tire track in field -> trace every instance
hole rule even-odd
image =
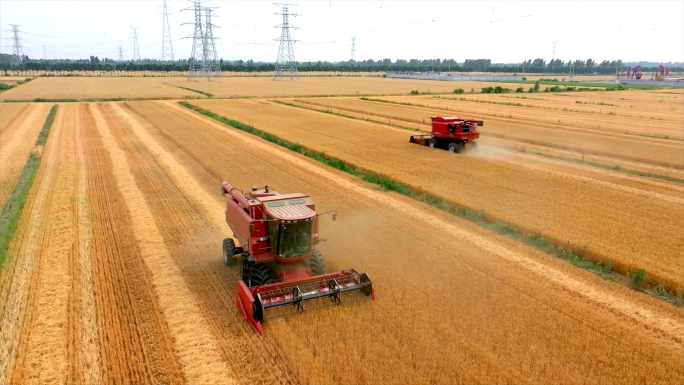
[[[24,329],[31,325],[30,304],[35,303],[37,281],[39,277],[38,271],[41,266],[41,259],[48,246],[48,234],[52,218],[44,213],[52,204],[53,194],[58,187],[56,183],[60,156],[61,134],[63,127],[64,109],[59,109],[44,152],[43,158],[28,200],[23,210],[29,216],[22,216],[13,246],[10,251],[12,258],[3,268],[2,291],[2,306],[0,314],[0,384],[14,383],[15,367],[19,365],[24,358],[21,354],[25,347],[21,345],[22,335],[29,331]]]
[[[220,195],[212,196],[199,186],[187,170],[156,143],[142,125],[130,115],[135,113],[125,104],[123,108],[110,104],[111,119],[123,123],[116,130],[132,164],[137,164],[147,172],[133,172],[153,211],[166,214],[158,217],[157,225],[171,253],[184,276],[215,336],[223,358],[244,383],[280,383],[292,381],[282,363],[276,359],[278,355],[241,317],[235,306],[235,298],[237,277],[220,262],[220,246],[224,237],[230,234],[223,217],[223,204],[218,203]],[[263,372],[263,367],[270,367],[267,374]]]
[[[82,123],[87,128],[82,131],[88,176],[88,214],[91,219],[93,230],[91,243],[97,329],[100,346],[102,383],[152,383],[173,384],[185,382],[180,362],[175,352],[173,340],[156,295],[151,273],[145,264],[136,240],[130,214],[120,191],[112,185],[113,168],[106,146],[112,145],[102,141],[91,113],[90,105],[83,104],[81,109]]]
[[[353,338],[348,339],[350,333],[354,334],[353,330],[365,330],[357,336],[367,341],[374,341],[378,344],[390,346],[397,342],[380,330],[370,334],[364,332],[375,327],[376,321],[380,323],[385,322],[391,317],[388,312],[394,314],[393,306],[387,306],[388,302],[405,304],[395,313],[404,315],[394,319],[401,323],[413,323],[417,326],[426,323],[450,326],[427,329],[416,327],[412,333],[410,327],[402,333],[399,326],[394,330],[403,344],[420,345],[417,341],[409,342],[414,333],[425,334],[426,338],[442,339],[438,335],[450,335],[442,341],[452,348],[459,357],[458,363],[474,361],[463,356],[478,357],[473,360],[483,367],[493,358],[493,367],[497,368],[501,367],[501,360],[511,356],[501,352],[510,350],[505,346],[511,347],[510,338],[521,325],[543,325],[532,322],[522,314],[520,319],[509,318],[509,323],[502,323],[504,330],[499,329],[493,334],[498,334],[499,343],[481,348],[462,347],[455,338],[462,331],[467,330],[465,341],[469,341],[467,335],[492,335],[485,328],[480,326],[483,320],[487,324],[486,316],[469,324],[459,321],[460,328],[451,325],[454,316],[468,309],[464,302],[472,302],[474,311],[482,306],[482,300],[487,303],[490,299],[498,303],[493,309],[485,305],[485,313],[496,314],[501,311],[513,310],[507,305],[500,305],[502,291],[510,293],[508,282],[517,288],[517,292],[511,296],[511,303],[518,303],[517,296],[521,303],[532,302],[540,305],[532,306],[537,311],[553,313],[540,318],[548,320],[552,323],[554,319],[567,326],[562,328],[569,333],[554,337],[553,341],[544,342],[547,337],[542,336],[533,343],[544,348],[536,350],[538,356],[544,356],[544,363],[535,362],[535,358],[525,355],[525,348],[518,350],[519,344],[514,342],[512,350],[520,351],[525,357],[522,361],[516,361],[516,370],[508,372],[510,376],[497,377],[499,372],[491,368],[483,370],[489,373],[486,377],[488,382],[510,383],[515,381],[506,378],[534,378],[564,378],[575,369],[591,367],[591,360],[576,360],[568,357],[575,346],[581,351],[583,345],[599,343],[599,356],[609,357],[604,348],[611,345],[620,345],[620,336],[605,332],[603,326],[616,325],[618,330],[637,327],[629,320],[625,320],[623,316],[587,301],[583,297],[572,294],[568,297],[567,290],[540,279],[536,273],[518,268],[515,263],[507,262],[471,246],[469,242],[459,242],[464,244],[456,250],[448,245],[454,245],[453,239],[459,239],[445,234],[440,230],[443,239],[447,240],[443,247],[425,253],[414,248],[415,255],[430,254],[419,258],[417,265],[422,264],[424,259],[437,255],[443,256],[435,259],[441,260],[446,256],[453,254],[454,258],[447,258],[443,262],[469,265],[473,270],[468,275],[471,285],[466,285],[457,290],[451,285],[441,285],[445,282],[463,282],[452,273],[461,268],[451,269],[438,273],[442,279],[430,280],[428,286],[416,284],[431,274],[413,276],[412,280],[406,275],[388,276],[387,269],[397,272],[403,272],[406,267],[399,263],[393,263],[409,256],[396,249],[396,255],[386,247],[381,247],[374,252],[371,245],[358,239],[358,232],[355,240],[349,244],[350,251],[343,254],[363,255],[370,254],[387,259],[387,263],[379,265],[367,261],[370,258],[337,255],[337,265],[333,269],[352,266],[362,271],[369,271],[378,284],[378,290],[382,290],[380,301],[374,304],[362,304],[342,310],[312,312],[300,317],[291,317],[267,322],[267,337],[277,344],[281,352],[280,357],[287,362],[293,372],[298,383],[306,383],[315,379],[312,383],[365,382],[357,377],[350,377],[336,371],[336,358],[315,347],[330,346],[331,340],[349,347],[355,345]],[[266,182],[270,185],[276,186],[309,185],[305,190],[314,195],[328,195],[317,203],[331,205],[331,199],[338,202],[331,207],[341,210],[345,223],[348,213],[342,206],[344,201],[349,202],[350,197],[357,196],[358,205],[353,203],[352,212],[365,211],[364,219],[370,222],[384,218],[383,212],[393,213],[384,224],[390,228],[402,229],[404,237],[391,229],[382,235],[381,243],[387,246],[386,237],[395,237],[398,244],[428,241],[417,234],[425,231],[434,233],[434,226],[426,226],[421,220],[413,225],[419,232],[415,233],[405,228],[405,223],[413,223],[412,218],[405,218],[402,212],[366,199],[339,189],[314,175],[306,176],[309,172],[271,155],[271,151],[265,151],[260,148],[255,148],[250,141],[238,140],[231,135],[224,134],[223,130],[212,127],[200,116],[193,117],[184,115],[179,111],[169,111],[171,107],[162,109],[143,106],[157,103],[130,103],[131,107],[146,119],[152,122],[163,122],[158,125],[158,130],[167,134],[161,136],[153,129],[148,129],[169,152],[175,155],[201,180],[204,188],[211,193],[214,189],[215,181],[223,175],[233,175],[230,177],[243,182],[231,182],[241,185],[253,183],[247,179],[259,178],[258,183]],[[437,212],[438,217],[445,218],[447,222],[456,224],[480,235],[485,234],[485,239],[492,239],[498,244],[505,244],[506,248],[547,263],[548,258],[535,251],[511,240],[502,239],[498,236],[486,235],[486,231],[452,217],[445,213]],[[421,316],[407,318],[407,306],[414,307],[402,301],[402,296],[392,293],[401,292],[412,292],[412,290],[433,299],[424,305],[428,308],[436,307],[445,310],[431,313],[428,319],[424,318],[425,311],[420,311]],[[365,378],[375,378],[374,382],[424,382],[416,378],[426,374],[423,370],[415,377],[407,373],[403,376],[392,376],[392,369],[379,362],[376,368],[372,369],[373,375]],[[460,371],[457,363],[449,363],[449,358],[438,364],[441,381],[436,380],[436,376],[430,376],[430,383],[453,383],[455,378],[462,378],[452,373],[471,372],[472,368],[466,364]],[[578,317],[567,306],[574,302],[584,309],[591,307],[591,311],[579,312],[585,316],[592,314],[597,315],[591,317],[591,328],[602,338],[588,337],[586,323],[583,330],[573,333],[576,323],[584,324],[582,316]],[[385,353],[375,350],[365,343],[359,343],[358,350],[385,362],[395,359],[408,363],[412,362],[410,357],[402,357],[402,353],[398,353],[392,357],[379,358]],[[564,355],[573,362],[570,364],[574,369],[563,368],[567,372],[559,377],[554,377],[553,370],[539,370],[540,367],[547,367],[548,363],[559,362],[557,357]],[[494,272],[505,269],[508,279],[480,281],[473,277],[480,271],[485,278]],[[399,199],[419,208],[423,212],[435,212],[436,210],[412,201],[407,198],[394,196],[390,194],[389,198]],[[330,337],[322,341],[314,336],[308,336],[307,329],[321,325],[320,331]],[[427,294],[431,289],[433,293],[438,286],[442,286],[442,294],[453,293],[454,298],[445,302],[436,298],[444,298],[441,294],[436,297]],[[643,328],[644,333],[658,340],[657,346],[669,345],[670,340],[664,341],[660,333]],[[559,268],[574,277],[585,277],[589,274],[564,265]],[[471,295],[462,296],[457,293],[478,292],[487,287],[494,290],[486,290],[484,297],[474,301]],[[350,236],[342,227],[329,233],[332,239],[332,243],[336,243],[335,236],[343,238]],[[331,333],[327,326],[333,320],[341,325],[339,334]],[[356,366],[354,359],[359,357],[352,356],[347,363],[354,368],[365,367],[368,363],[362,360]],[[405,286],[387,283],[388,279],[394,282],[399,276],[408,279]],[[603,289],[609,285],[591,276],[586,280],[598,285]],[[553,346],[564,352],[557,355],[553,353],[547,358],[542,351],[550,353]],[[332,169],[337,178],[346,179],[354,179]],[[631,299],[632,294],[623,288],[617,287],[618,291]],[[464,258],[458,250],[474,254],[472,259]],[[299,362],[312,362],[311,367],[300,367]],[[559,261],[550,259],[548,263],[558,268]],[[359,318],[367,320],[367,328],[358,323]],[[219,171],[219,174],[207,175],[212,167]],[[602,318],[609,320],[605,325],[595,321]],[[373,206],[373,210],[363,210],[358,207]],[[324,367],[316,365],[322,361],[330,363]],[[568,341],[567,351],[563,346],[562,340]],[[525,284],[526,281],[535,283],[532,288]],[[487,256],[484,260],[480,260],[475,255]],[[546,296],[547,289],[551,292],[558,294]],[[393,221],[399,220],[402,224],[392,225]],[[642,302],[658,302],[648,298]],[[575,322],[565,322],[564,319],[574,319]],[[197,172],[203,167],[208,168],[203,172]],[[353,373],[362,374],[356,369],[352,369]],[[417,351],[412,351],[414,355],[421,356]],[[437,343],[432,348],[444,346]],[[515,372],[527,374],[517,375],[511,375]],[[677,349],[670,357],[677,356]],[[365,247],[351,244],[366,244]],[[441,354],[433,350],[430,354]],[[400,343],[396,350],[402,350]],[[448,372],[453,374],[450,381]],[[457,311],[457,307],[461,307],[462,311]],[[642,329],[643,325],[638,325],[638,329]],[[465,380],[467,383],[478,382]],[[347,261],[340,264],[341,259]],[[531,370],[530,364],[536,368]],[[631,346],[627,341],[621,341]],[[637,371],[643,372],[643,367]],[[666,349],[671,353],[673,349]],[[485,352],[484,356],[478,352]],[[562,301],[557,303],[556,298]],[[664,307],[668,305],[657,304]]]
[[[573,180],[577,181],[584,184],[594,184],[599,186],[603,189],[619,191],[629,194],[654,200],[659,200],[684,207],[684,199],[679,197],[646,190],[628,186],[621,184],[604,181],[594,178],[573,174],[569,172],[564,172],[558,171],[532,164],[525,164],[525,166],[540,173]],[[520,162],[504,160],[504,162],[515,165]],[[605,173],[608,172],[605,170],[599,170]]]
[[[656,329],[675,341],[684,352],[684,322],[664,315],[655,313],[642,308],[629,300],[595,288],[593,285],[574,278],[557,269],[507,249],[481,236],[472,233],[444,220],[428,214],[418,208],[392,198],[386,194],[365,188],[352,182],[338,178],[332,173],[286,150],[275,146],[265,141],[220,124],[175,104],[163,103],[173,108],[201,119],[207,124],[217,128],[236,138],[250,143],[253,148],[278,157],[294,166],[307,171],[329,184],[339,186],[341,190],[353,194],[361,195],[379,203],[388,205],[394,209],[403,212],[411,220],[423,222],[460,239],[468,241],[475,247],[480,248],[533,272],[557,285],[586,298],[602,306],[619,312],[650,329]]]
[[[31,129],[41,125],[37,122],[38,118],[46,111],[49,105],[44,104],[37,106],[32,106],[28,109],[23,111],[8,124],[6,129],[2,133],[2,142],[0,154],[0,163],[5,167],[8,158],[18,152],[18,150],[29,145],[31,149],[35,144],[35,140],[30,140],[29,136],[33,133]],[[36,136],[39,130],[35,130]]]
[[[23,117],[27,110],[31,109],[32,104],[15,104],[3,104],[0,108],[0,138],[2,138],[5,133],[5,130],[16,120],[23,120]]]
[[[99,109],[92,109],[98,131],[102,137],[112,162],[114,179],[117,187],[125,200],[131,215],[133,231],[145,263],[150,271],[161,308],[175,342],[175,346],[186,380],[191,383],[234,383],[233,374],[220,358],[217,342],[209,326],[185,281],[179,268],[169,255],[170,251],[164,243],[164,238],[156,224],[153,212],[137,183],[132,170],[139,170],[139,165],[130,163],[127,159],[127,155],[113,135],[113,130]],[[164,221],[172,219],[164,217]],[[160,195],[165,191],[158,191]]]
[[[73,140],[75,120],[75,105],[63,106],[63,117],[59,124],[63,126],[60,131],[59,164],[56,172],[55,187],[51,202],[43,216],[50,217],[50,224],[45,230],[44,235],[49,246],[41,255],[36,284],[34,289],[35,297],[29,308],[29,322],[24,329],[20,341],[20,359],[13,375],[13,382],[22,383],[65,383],[68,368],[67,336],[69,317],[69,295],[71,291],[70,263],[73,258],[74,244],[75,239],[73,217],[75,187],[77,183],[75,149]]]
[[[74,221],[77,230],[74,247],[74,262],[72,266],[72,275],[74,282],[72,293],[72,310],[74,314],[71,327],[73,335],[70,339],[70,367],[68,382],[73,383],[85,383],[93,385],[98,385],[102,383],[102,365],[98,335],[97,314],[93,278],[92,247],[92,224],[87,205],[88,199],[88,184],[86,164],[86,157],[83,138],[86,127],[81,115],[76,126],[75,140],[78,175]]]

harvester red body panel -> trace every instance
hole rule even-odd
[[[224,240],[224,262],[231,267],[239,263],[241,277],[237,285],[236,305],[245,319],[263,335],[262,323],[267,319],[301,312],[315,308],[329,306],[364,298],[374,298],[372,283],[367,274],[359,273],[352,269],[325,275],[323,260],[314,247],[319,241],[318,218],[313,201],[304,194],[281,194],[266,187],[260,189],[253,186],[250,193],[244,194],[224,181],[221,186],[222,195],[229,194],[226,205],[225,219],[241,247],[237,247],[231,238]],[[318,300],[318,305],[311,307],[303,304]],[[333,212],[333,221],[337,215]]]
[[[474,145],[476,141],[480,136],[477,126],[483,126],[484,122],[481,120],[457,117],[445,117],[431,116],[432,126],[432,131],[430,135],[415,135],[410,137],[409,142],[430,147],[447,149],[451,152],[460,152],[465,149],[466,144]]]

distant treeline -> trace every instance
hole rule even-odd
[[[301,72],[313,71],[367,72],[372,71],[413,72],[464,72],[529,73],[569,73],[571,66],[576,74],[613,74],[617,71],[623,71],[628,67],[620,60],[596,62],[592,59],[568,61],[557,59],[549,61],[540,58],[520,63],[506,64],[492,63],[490,59],[468,59],[460,63],[452,59],[432,59],[420,60],[416,59],[391,61],[391,59],[338,62],[300,62],[296,65]],[[10,64],[11,55],[0,54],[0,70],[85,71],[188,71],[189,60],[181,60],[170,62],[151,60],[117,62],[112,59],[93,56],[88,60],[34,60],[24,55],[20,63]],[[258,62],[238,60],[225,62],[222,58],[219,63],[222,71],[245,72],[274,71],[275,63]],[[658,67],[643,67],[641,72],[658,71]],[[670,70],[676,72],[684,70],[682,67],[675,67]]]

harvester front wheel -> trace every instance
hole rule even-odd
[[[310,268],[313,275],[320,275],[325,273],[325,267],[323,259],[320,253],[316,249],[310,257],[305,260],[305,265]]]
[[[448,151],[452,153],[458,153],[460,149],[458,145],[458,143],[454,142],[450,142],[448,146]]]
[[[439,139],[435,137],[431,137],[429,140],[428,145],[429,143],[429,147],[434,148],[439,148]]]
[[[226,238],[223,242],[223,261],[225,265],[232,267],[236,265],[236,260],[234,257],[235,249],[235,245],[234,241],[230,238]]]
[[[251,286],[260,286],[266,284],[270,276],[270,272],[268,268],[267,264],[262,264],[258,265],[251,266]]]

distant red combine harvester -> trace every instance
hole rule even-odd
[[[476,146],[475,140],[479,138],[480,134],[476,127],[483,126],[483,121],[479,120],[456,117],[444,117],[432,116],[432,133],[429,135],[423,135],[411,136],[409,141],[416,144],[438,148],[447,149],[453,153],[463,152],[466,148],[466,144],[473,147]]]

